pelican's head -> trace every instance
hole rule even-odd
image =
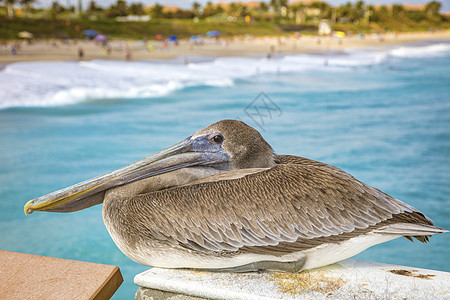
[[[196,132],[190,138],[197,143],[201,141],[207,141],[228,157],[227,162],[229,169],[262,168],[271,167],[275,165],[274,160],[274,154],[272,148],[264,139],[258,131],[243,122],[234,120],[222,120]]]
[[[234,120],[222,120],[198,131],[180,142],[157,153],[122,168],[109,173],[31,200],[26,203],[24,210],[26,214],[38,211],[71,212],[102,203],[106,191],[127,185],[147,180],[152,177],[187,168],[191,168],[196,173],[193,180],[213,174],[236,169],[257,168],[267,168],[275,165],[273,151],[269,144],[265,141],[258,131],[242,122]]]

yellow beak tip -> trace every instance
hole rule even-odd
[[[27,202],[24,207],[24,211],[25,215],[31,214],[34,211],[31,208],[31,206],[35,203],[33,202],[35,201],[31,200]]]

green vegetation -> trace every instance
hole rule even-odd
[[[156,34],[161,34],[165,37],[175,35],[180,38],[186,38],[193,35],[206,34],[206,32],[219,29],[222,36],[231,36],[249,34],[257,36],[279,34],[283,31],[269,22],[261,22],[249,24],[245,24],[245,28],[241,23],[230,23],[222,21],[212,22],[201,20],[197,22],[187,19],[152,19],[147,22],[117,22],[113,19],[101,19],[94,21],[83,19],[75,19],[68,21],[58,19],[54,20],[46,19],[37,19],[23,18],[12,21],[4,17],[0,17],[0,39],[16,39],[18,32],[25,31],[32,32],[35,38],[44,39],[56,38],[60,39],[73,38],[71,39],[84,38],[83,30],[92,29],[111,37],[134,39],[153,39]]]
[[[207,3],[203,7],[195,1],[189,10],[176,7],[165,7],[158,4],[145,8],[141,3],[127,4],[124,0],[119,0],[108,8],[103,8],[93,1],[85,8],[72,6],[65,7],[55,1],[48,9],[33,9],[33,0],[0,0],[0,39],[16,39],[19,31],[29,31],[37,38],[84,38],[83,30],[92,29],[111,37],[138,39],[153,39],[157,33],[167,37],[173,34],[182,38],[205,33],[212,30],[219,30],[222,36],[229,36],[249,34],[254,36],[281,34],[295,31],[316,34],[318,25],[321,20],[329,20],[334,30],[339,30],[356,33],[380,32],[393,31],[397,32],[414,31],[421,31],[450,28],[450,18],[439,13],[441,6],[440,2],[432,1],[426,5],[413,7],[398,5],[373,7],[361,1],[334,7],[323,1],[289,3],[285,0],[272,0],[268,3],[260,2],[217,4]]]

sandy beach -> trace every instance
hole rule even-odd
[[[181,56],[257,56],[279,55],[285,53],[325,53],[330,50],[343,50],[353,48],[376,48],[388,45],[397,45],[428,40],[450,39],[450,30],[431,33],[411,33],[376,35],[368,35],[364,37],[352,36],[339,39],[331,37],[301,36],[257,37],[238,37],[230,39],[203,39],[202,44],[195,44],[188,40],[180,40],[178,45],[156,41],[141,41],[113,39],[108,42],[109,50],[99,43],[92,41],[62,41],[58,40],[48,41],[33,41],[31,44],[25,41],[3,44],[0,49],[0,63],[5,64],[22,61],[67,61],[103,59],[114,60],[127,60],[166,59]],[[16,49],[16,54],[11,53],[13,44]],[[79,50],[82,49],[83,57],[79,57]]]

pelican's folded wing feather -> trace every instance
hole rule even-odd
[[[370,231],[393,233],[407,236],[416,234],[425,235],[445,231],[434,226],[428,218],[412,207],[376,189],[364,184],[338,168],[310,160],[291,156],[277,156],[277,166],[269,169],[247,169],[227,172],[212,176],[191,184],[137,196],[127,200],[127,205],[132,205],[139,214],[138,226],[142,232],[146,232],[153,238],[176,241],[180,246],[210,254],[215,253],[223,254],[237,252],[261,253],[277,255],[304,250],[320,245],[326,238],[326,242],[339,242]],[[411,223],[416,224],[412,232],[408,231],[408,226],[399,226],[389,229],[390,224]],[[423,225],[423,232],[417,229]]]

